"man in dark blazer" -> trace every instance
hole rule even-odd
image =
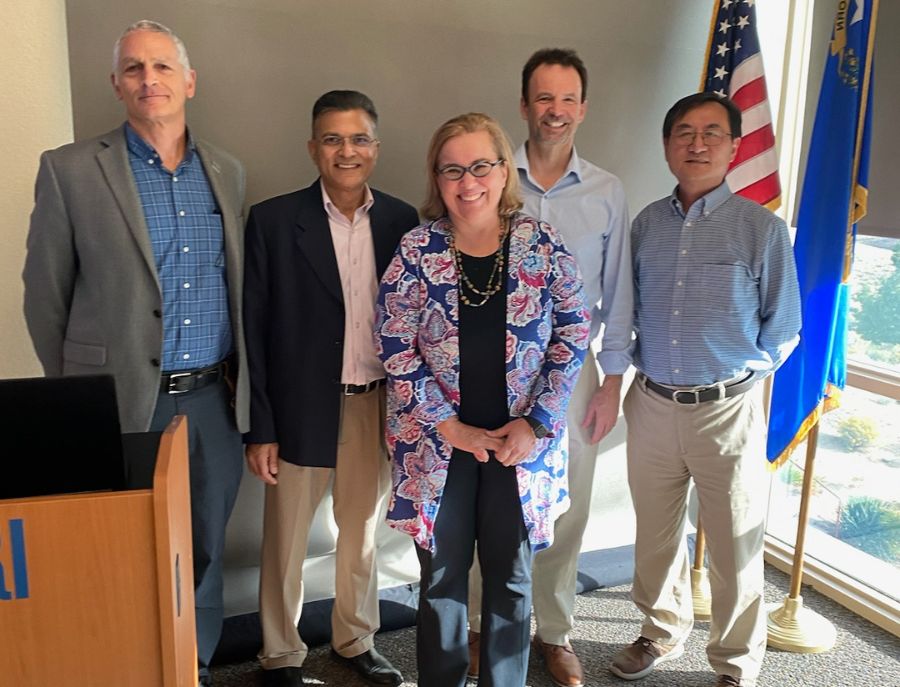
[[[113,374],[123,432],[161,431],[176,414],[188,415],[195,596],[200,683],[208,684],[208,665],[219,638],[223,616],[221,560],[226,522],[232,510],[242,472],[242,433],[249,428],[249,394],[241,315],[244,173],[238,160],[196,137],[186,129],[185,104],[194,94],[196,79],[182,42],[165,25],[143,20],[127,28],[115,44],[112,86],[128,112],[126,124],[102,136],[43,153],[38,175],[24,271],[26,321],[45,375]]]
[[[307,148],[321,175],[310,187],[255,205],[248,214],[244,311],[251,380],[251,430],[245,437],[249,469],[266,483],[260,590],[260,614],[264,643],[259,655],[266,685],[299,687],[307,649],[297,630],[303,600],[302,569],[315,510],[333,480],[334,516],[338,527],[335,604],[332,619],[332,654],[374,685],[399,685],[403,677],[374,647],[373,637],[379,626],[374,532],[382,519],[390,482],[390,465],[383,445],[384,371],[373,347],[374,308],[378,284],[403,234],[418,223],[413,207],[366,185],[378,158],[377,114],[369,97],[354,91],[332,91],[319,98],[313,107],[313,132]]]

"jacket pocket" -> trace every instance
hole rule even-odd
[[[107,352],[106,346],[95,344],[87,344],[75,342],[67,339],[63,344],[63,356],[64,360],[81,364],[98,366],[102,366],[106,364]]]

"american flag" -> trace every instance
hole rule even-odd
[[[781,190],[778,172],[778,159],[766,86],[762,57],[756,27],[755,0],[716,0],[710,31],[705,72],[700,90],[714,92],[731,98],[742,111],[742,139],[737,155],[728,172],[727,181],[733,192],[759,203],[773,210],[779,206]]]

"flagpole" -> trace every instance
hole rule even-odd
[[[789,592],[782,603],[768,604],[767,641],[768,645],[778,649],[800,653],[820,653],[832,649],[836,640],[836,630],[833,624],[821,615],[803,606],[803,600],[800,594],[803,574],[805,543],[808,520],[809,502],[812,490],[814,463],[818,444],[819,424],[818,420],[807,434],[807,447],[791,579]]]
[[[704,566],[705,536],[700,519],[698,515],[695,539],[695,552],[693,565],[690,571],[692,593],[693,611],[694,620],[705,621],[711,619],[711,591],[708,578],[708,573]]]
[[[695,553],[693,566],[691,570],[691,583],[694,619],[699,620],[710,620],[711,606],[711,592],[708,579],[708,574],[704,567],[705,541],[705,535],[698,515],[695,539]],[[713,44],[716,28],[716,20],[720,0],[713,0],[711,17],[707,44],[698,91],[703,92],[706,88],[706,84],[709,60]]]

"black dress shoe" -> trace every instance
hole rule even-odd
[[[210,676],[206,675],[199,677],[198,683],[198,687],[211,687],[212,683]]]
[[[304,684],[302,676],[302,671],[301,667],[289,666],[287,667],[263,670],[263,683],[264,687],[300,687]]]
[[[401,673],[384,657],[373,648],[363,653],[352,657],[345,657],[340,655],[332,648],[332,654],[338,661],[347,665],[357,672],[357,674],[370,684],[377,685],[387,685],[395,687],[404,682]]]

